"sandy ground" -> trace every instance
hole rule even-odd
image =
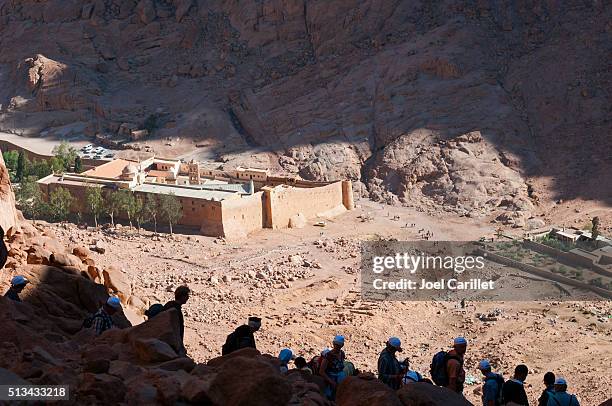
[[[146,231],[141,235],[123,228],[111,233],[78,229],[74,226],[53,226],[59,239],[67,244],[91,242],[100,238],[108,244],[106,254],[93,254],[98,265],[122,267],[132,281],[135,300],[141,307],[170,300],[174,287],[187,282],[194,294],[184,309],[186,320],[186,345],[191,356],[200,362],[218,356],[226,335],[250,315],[263,316],[263,327],[257,334],[259,350],[276,354],[285,346],[308,358],[326,348],[335,334],[343,334],[347,337],[346,354],[360,370],[375,371],[378,354],[389,336],[396,335],[402,339],[404,350],[400,358],[410,358],[413,368],[427,376],[432,355],[441,348],[448,348],[454,336],[465,335],[470,343],[465,363],[468,374],[477,382],[466,387],[465,394],[472,402],[479,403],[480,376],[476,368],[479,359],[487,358],[508,378],[517,363],[526,363],[530,368],[527,389],[531,401],[535,403],[540,391],[543,374],[550,370],[569,379],[569,391],[577,393],[583,405],[596,405],[610,397],[609,374],[612,364],[612,344],[610,319],[612,307],[609,301],[578,301],[470,302],[465,310],[453,302],[366,302],[361,299],[359,280],[359,253],[361,241],[380,237],[417,241],[420,229],[433,232],[435,240],[473,240],[494,234],[495,226],[483,220],[429,216],[412,209],[395,208],[360,199],[358,208],[331,221],[323,228],[315,227],[312,222],[303,229],[263,230],[244,241],[230,242],[198,235],[178,234],[173,239],[163,236],[159,238]],[[496,314],[497,321],[482,322],[477,313]],[[511,281],[518,287],[535,282]],[[372,217],[372,221],[362,222],[360,217]],[[417,226],[405,228],[406,222]]]
[[[53,148],[61,143],[62,139],[41,138],[25,137],[8,133],[0,132],[0,140],[9,142],[13,144],[21,147],[40,155],[44,155],[53,156],[52,152]],[[79,149],[86,145],[92,143],[84,138],[77,138],[66,139],[74,147]]]

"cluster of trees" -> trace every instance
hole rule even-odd
[[[35,219],[45,218],[54,221],[62,221],[67,219],[70,213],[70,208],[74,200],[68,189],[60,187],[51,192],[48,201],[44,200],[40,189],[34,177],[27,177],[22,182],[20,187],[16,192],[16,198],[18,206],[27,217]]]
[[[148,195],[144,198],[137,196],[130,190],[120,190],[104,193],[100,186],[89,186],[86,191],[85,198],[88,211],[93,217],[95,225],[98,228],[98,221],[103,215],[107,215],[114,227],[116,215],[125,214],[131,227],[136,223],[139,230],[144,223],[152,223],[156,233],[158,220],[165,221],[169,226],[171,235],[174,227],[182,215],[182,208],[179,200],[174,194]],[[44,201],[41,190],[35,180],[31,178],[25,179],[17,193],[17,203],[26,216],[36,219],[45,218],[54,221],[62,221],[67,220],[70,214],[70,208],[75,200],[68,189],[59,187],[51,192],[48,201]]]
[[[174,227],[182,215],[182,208],[179,200],[174,194],[148,195],[144,199],[128,190],[121,190],[104,193],[101,187],[95,186],[88,186],[85,198],[89,212],[93,217],[95,225],[98,228],[98,221],[103,215],[107,215],[114,227],[116,215],[125,214],[131,227],[136,223],[139,230],[144,223],[153,224],[156,233],[158,221],[165,221],[169,226],[171,234]],[[59,187],[51,192],[48,201],[44,200],[40,189],[36,181],[32,178],[27,178],[22,183],[16,194],[17,202],[20,208],[27,217],[35,219],[48,219],[54,221],[62,221],[67,220],[70,214],[70,208],[75,199],[67,188]]]
[[[45,159],[39,160],[35,159],[31,161],[26,157],[24,151],[6,151],[2,153],[5,163],[10,175],[11,181],[15,183],[21,183],[27,178],[32,177],[36,179],[40,179],[52,173],[58,173],[68,171],[73,171],[78,173],[82,171],[82,163],[77,151],[74,147],[70,146],[67,142],[64,141],[52,149],[54,156],[49,159]]]

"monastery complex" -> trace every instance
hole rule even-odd
[[[182,216],[177,224],[198,229],[204,235],[234,238],[243,237],[262,228],[287,228],[309,219],[335,216],[354,207],[351,181],[346,180],[330,182],[305,181],[298,178],[271,176],[268,170],[239,167],[230,171],[215,169],[193,161],[188,163],[178,160],[153,157],[140,162],[119,159],[115,159],[81,173],[52,174],[37,181],[46,199],[58,186],[69,190],[74,198],[71,208],[72,212],[89,213],[85,198],[87,187],[101,187],[106,195],[124,188],[143,198],[148,194],[174,194],[182,204]]]

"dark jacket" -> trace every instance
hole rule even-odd
[[[256,349],[256,345],[254,336],[249,325],[243,325],[236,328],[232,333],[227,336],[225,344],[222,347],[222,355],[226,355],[230,353],[239,349],[248,347]]]
[[[11,287],[5,294],[4,297],[19,302],[21,302],[21,300],[17,291]]]
[[[527,406],[529,405],[528,399],[523,384],[513,379],[510,379],[504,383],[502,391],[502,395],[504,404],[509,402],[513,402],[520,405]]]
[[[4,242],[4,231],[1,226],[0,229],[0,269],[2,269],[6,263],[8,258],[8,249],[5,243]]]
[[[551,393],[554,393],[554,385],[548,385],[547,387],[542,393],[538,400],[538,406],[547,406],[549,397]]]
[[[235,329],[236,349],[251,347],[249,348],[256,348],[256,344],[253,332],[251,330],[250,326],[246,325],[242,325]]]
[[[403,369],[402,366],[394,354],[393,354],[386,348],[379,354],[378,365],[378,376],[379,380],[386,384],[392,389],[396,390],[400,388],[401,379],[396,379],[394,376],[402,374]]]
[[[164,305],[163,311],[165,311],[173,308],[177,309],[178,313],[179,321],[179,330],[181,339],[181,343],[184,348],[184,319],[182,311],[182,305],[174,300],[171,300]]]

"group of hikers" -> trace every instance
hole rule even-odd
[[[466,377],[464,366],[464,359],[468,343],[464,337],[458,337],[454,339],[452,348],[448,351],[440,351],[433,356],[430,369],[431,379],[425,378],[418,372],[411,369],[408,358],[400,362],[397,356],[402,351],[401,340],[397,337],[390,337],[379,355],[377,367],[378,371],[378,379],[392,389],[397,390],[402,386],[418,382],[423,382],[444,387],[459,394],[463,394]],[[290,373],[297,369],[306,374],[320,377],[324,384],[324,392],[328,399],[334,400],[337,386],[347,377],[358,373],[353,364],[347,360],[344,350],[345,337],[337,334],[332,341],[332,347],[324,349],[320,354],[307,361],[302,357],[296,357],[291,349],[283,348],[278,355],[281,373]],[[493,371],[490,360],[480,360],[478,367],[483,376],[482,395],[482,406],[528,406],[529,402],[524,386],[529,372],[528,367],[522,364],[516,366],[513,377],[507,380]],[[554,372],[547,372],[544,377],[545,388],[538,400],[537,406],[579,406],[579,399],[567,392],[567,383],[564,378],[555,376]],[[255,332],[259,330],[262,323],[261,318],[253,316],[248,319],[247,324],[239,326],[229,335],[222,347],[222,356],[243,348],[256,348]],[[184,343],[184,323],[182,307],[189,300],[190,290],[187,286],[179,286],[174,293],[174,299],[164,304],[153,304],[144,314],[150,319],[169,309],[176,309],[179,319],[178,327],[182,345],[178,355],[187,355]],[[114,326],[113,315],[122,309],[119,298],[110,296],[97,312],[84,319],[83,328],[92,328],[97,336]],[[10,299],[21,302],[19,295],[29,282],[23,275],[17,275],[11,279],[11,286],[4,296]],[[290,369],[289,364],[293,360],[295,368]]]
[[[390,337],[379,355],[377,367],[378,371],[378,379],[392,389],[396,390],[405,385],[421,382],[445,387],[463,396],[465,379],[464,358],[467,348],[467,341],[463,336],[454,339],[452,348],[448,351],[441,351],[434,355],[430,367],[431,379],[425,378],[418,372],[411,369],[408,359],[401,361],[397,358],[397,353],[402,352],[401,341],[398,337]],[[501,374],[493,372],[490,360],[480,360],[478,367],[483,376],[481,396],[483,406],[529,406],[529,401],[524,386],[529,372],[526,365],[517,365],[512,378],[506,381]],[[343,350],[345,338],[338,334],[332,341],[333,348],[325,350],[308,362],[302,357],[294,358],[295,369],[311,374],[321,376],[326,383],[325,394],[329,399],[334,400],[337,385],[347,377],[358,373],[353,364],[347,360]],[[537,406],[580,406],[577,397],[567,392],[567,381],[561,377],[555,377],[554,372],[547,372],[544,377],[544,389],[537,402]],[[294,355],[290,349],[283,349],[280,353],[281,372],[286,373],[290,370],[288,364]]]

